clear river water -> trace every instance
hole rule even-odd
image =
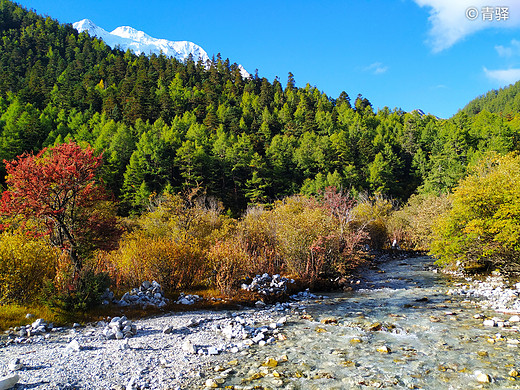
[[[379,388],[402,389],[520,389],[520,378],[515,376],[515,370],[520,371],[520,335],[517,327],[484,327],[482,318],[474,318],[479,315],[492,317],[501,316],[507,320],[508,316],[482,310],[476,304],[461,297],[447,295],[447,291],[458,281],[444,274],[431,272],[432,259],[425,256],[384,262],[363,275],[368,287],[345,293],[327,294],[328,299],[311,301],[299,313],[291,315],[282,332],[288,339],[260,347],[253,347],[234,362],[234,368],[220,386],[231,389],[366,389]]]

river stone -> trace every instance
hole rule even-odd
[[[390,353],[391,351],[391,350],[388,346],[384,345],[382,346],[378,346],[376,350],[381,353],[386,354]]]
[[[323,324],[337,324],[338,322],[338,320],[336,318],[332,317],[325,317],[327,318],[323,318],[320,322]]]
[[[13,388],[18,382],[20,378],[18,374],[11,374],[13,375],[3,376],[5,377],[0,377],[0,390],[5,390]]]
[[[216,380],[212,378],[205,380],[205,386],[209,388],[218,388],[218,384]]]
[[[36,329],[37,328],[40,326],[45,325],[45,320],[41,318],[38,319],[31,324],[32,328]]]
[[[491,382],[491,377],[487,374],[478,371],[475,372],[476,376],[476,380],[481,383],[487,383]]]
[[[509,322],[514,323],[520,322],[520,316],[516,315],[514,315],[510,317]]]
[[[511,377],[518,377],[519,375],[518,371],[514,369],[513,369],[509,371],[508,375]]]
[[[276,359],[272,358],[268,358],[263,364],[264,366],[273,368],[278,366],[278,361]]]
[[[171,326],[167,326],[163,329],[162,333],[163,331],[163,334],[168,334],[172,333],[173,329],[173,327]]]
[[[495,326],[495,321],[492,319],[486,319],[488,320],[484,320],[483,323],[484,326],[493,327]]]
[[[377,331],[381,330],[382,326],[382,324],[380,322],[376,322],[368,326],[368,330],[371,331]]]

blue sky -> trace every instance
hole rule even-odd
[[[504,87],[520,79],[520,0],[351,0],[335,1],[279,0],[245,1],[169,0],[101,0],[81,1],[59,0],[18,0],[21,5],[65,23],[71,23],[87,18],[109,32],[122,25],[131,26],[156,38],[191,41],[203,47],[209,55],[221,53],[222,57],[241,64],[252,74],[258,69],[259,75],[272,81],[277,75],[285,86],[288,72],[293,72],[297,86],[313,85],[335,99],[343,90],[354,100],[358,93],[369,99],[376,110],[385,106],[411,111],[418,108],[443,118],[450,117],[472,99],[494,88]],[[505,8],[500,17],[508,16],[508,20],[497,20],[497,7]]]

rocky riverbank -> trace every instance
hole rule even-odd
[[[362,279],[353,281],[354,291],[325,300],[307,291],[291,296],[289,302],[267,305],[259,300],[255,308],[223,311],[198,311],[169,314],[133,321],[123,317],[110,318],[84,326],[77,324],[69,328],[57,328],[40,319],[3,335],[0,341],[0,388],[24,389],[111,389],[118,390],[223,388],[232,384],[235,389],[252,389],[267,377],[267,384],[280,388],[306,381],[320,381],[334,383],[341,378],[344,383],[389,383],[386,371],[395,365],[396,356],[405,360],[418,355],[429,370],[438,363],[428,361],[431,343],[441,343],[446,354],[452,351],[459,337],[449,340],[446,327],[459,323],[475,325],[462,331],[465,339],[478,346],[478,351],[468,354],[466,370],[475,371],[467,377],[476,383],[491,382],[500,377],[516,378],[518,368],[513,366],[504,373],[484,365],[473,367],[476,361],[470,356],[494,356],[493,348],[498,348],[505,357],[518,345],[520,284],[510,283],[498,274],[481,281],[470,279],[444,287],[430,285],[434,274],[428,266],[421,269],[420,262],[399,257],[374,264]],[[262,275],[242,287],[277,294],[285,292],[284,284],[291,281]],[[422,376],[423,369],[417,366],[411,378],[396,374],[395,383],[436,383],[436,375]],[[145,295],[162,300],[152,284],[132,293],[131,304],[151,305]],[[181,295],[178,302],[188,304],[197,300],[197,296]],[[332,367],[329,361],[349,355],[348,360]],[[446,299],[449,295],[463,297],[462,306],[457,306],[460,299]],[[309,313],[317,310],[319,321],[314,321]],[[321,367],[327,375],[308,367]],[[393,361],[386,362],[385,355],[393,355]],[[403,339],[412,344],[403,347]],[[313,363],[300,363],[315,358]],[[372,359],[379,359],[375,366]]]
[[[124,317],[108,318],[104,321],[84,326],[77,324],[70,328],[56,328],[40,319],[27,326],[12,330],[2,337],[0,367],[0,389],[11,388],[12,382],[17,382],[13,389],[110,389],[125,390],[148,389],[188,389],[218,386],[232,370],[234,365],[240,360],[266,345],[283,342],[286,338],[283,327],[292,319],[306,310],[300,299],[314,299],[318,297],[307,292],[294,297],[292,302],[275,304],[267,307],[259,303],[256,308],[237,311],[173,313],[153,318],[131,321]]]

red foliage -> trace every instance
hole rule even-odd
[[[36,219],[45,226],[53,244],[68,251],[77,270],[82,267],[77,252],[82,236],[90,236],[86,232],[102,228],[107,228],[107,224],[115,224],[115,216],[112,222],[106,220],[101,224],[99,212],[88,212],[97,210],[99,202],[107,200],[107,196],[103,188],[96,180],[96,173],[102,162],[102,157],[94,155],[93,149],[89,147],[85,149],[74,143],[66,143],[50,148],[45,148],[37,154],[25,153],[10,162],[5,161],[7,174],[6,183],[8,188],[2,195],[0,206],[1,213],[7,215],[20,215],[27,219]]]
[[[333,216],[338,219],[340,225],[341,233],[343,233],[348,225],[352,220],[352,210],[356,203],[354,199],[350,195],[350,193],[345,193],[339,189],[339,191],[334,187],[326,187],[323,193],[323,205],[331,214]]]

